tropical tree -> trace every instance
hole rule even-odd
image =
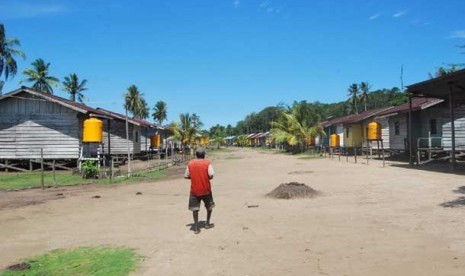
[[[318,122],[318,114],[310,114],[313,112],[305,106],[308,105],[304,102],[299,104],[296,104],[286,112],[283,111],[278,121],[272,123],[272,134],[278,143],[285,143],[292,147],[301,151],[304,151],[308,143],[308,141],[320,135],[325,135],[324,129]]]
[[[85,98],[85,97],[82,92],[88,89],[84,86],[86,86],[87,82],[85,79],[81,81],[79,81],[77,74],[73,73],[68,76],[64,76],[64,80],[62,83],[63,86],[62,90],[68,92],[70,95],[70,100],[74,102],[76,101],[76,96],[78,100],[78,101],[82,103]]]
[[[25,54],[16,48],[20,46],[20,42],[18,39],[14,38],[7,39],[6,37],[4,25],[0,23],[0,79],[4,72],[4,78],[6,82],[10,76],[13,77],[16,75],[18,69],[16,59],[15,61],[15,56],[25,59]],[[0,80],[0,95],[2,90],[4,82]]]
[[[158,101],[155,105],[153,109],[154,112],[152,114],[153,119],[159,123],[159,125],[162,125],[163,121],[165,121],[167,118],[167,106],[165,102],[163,101]]]
[[[124,94],[125,100],[124,107],[127,111],[131,113],[134,118],[145,119],[149,116],[149,109],[146,101],[143,97],[143,93],[139,91],[139,90],[136,85],[132,85],[127,88],[127,91],[125,95]]]
[[[350,97],[348,101],[351,106],[353,111],[355,111],[356,114],[358,114],[358,108],[357,103],[358,105],[359,88],[358,84],[354,83],[348,88],[348,96]]]
[[[442,66],[438,68],[438,69],[434,74],[428,73],[430,79],[444,76],[451,73],[456,72],[458,69],[456,65],[452,65],[450,68],[442,67]]]
[[[360,86],[360,101],[364,103],[364,111],[367,111],[367,102],[369,98],[370,88],[371,88],[368,82],[361,82],[359,88]]]
[[[182,145],[185,146],[189,144],[192,145],[195,143],[197,133],[201,132],[199,128],[204,124],[200,121],[200,117],[195,114],[190,115],[189,113],[182,113],[179,117],[180,122],[174,122],[170,124],[170,131],[174,134],[169,138],[174,139],[181,141]]]
[[[140,102],[139,103],[139,107],[134,117],[141,119],[146,119],[150,116],[149,115],[150,110],[146,101],[144,97],[143,99],[143,94],[141,94]]]
[[[53,87],[57,87],[57,83],[59,82],[59,79],[55,77],[49,75],[49,69],[50,63],[46,63],[43,59],[39,58],[32,63],[33,68],[24,70],[23,74],[27,77],[20,82],[28,82],[33,83],[32,88],[41,92],[48,94],[53,94]]]

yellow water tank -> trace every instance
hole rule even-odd
[[[367,139],[370,140],[380,140],[381,138],[381,124],[378,122],[372,121],[374,122],[369,123],[368,126],[368,130]]]
[[[331,134],[330,137],[330,147],[339,147],[340,145],[340,140],[339,135],[335,134]]]
[[[160,135],[152,135],[150,139],[150,143],[151,147],[156,148],[160,147]]]
[[[103,124],[101,120],[94,118],[90,118],[85,120],[84,119],[83,134],[83,142],[93,142],[100,143],[102,142],[103,128]]]

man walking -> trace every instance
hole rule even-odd
[[[185,178],[191,180],[191,187],[189,199],[189,204],[188,208],[193,212],[194,224],[194,233],[196,234],[200,233],[198,222],[198,214],[200,209],[201,201],[203,201],[206,209],[207,209],[207,218],[205,228],[209,229],[214,227],[214,224],[210,222],[212,211],[215,205],[212,194],[210,181],[214,175],[214,170],[209,160],[205,159],[205,149],[201,147],[198,147],[195,153],[197,157],[189,162],[185,172]]]

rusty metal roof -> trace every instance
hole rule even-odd
[[[416,97],[412,98],[412,111],[415,111],[425,109],[443,102],[444,101],[443,99],[431,98],[421,98]],[[377,114],[377,117],[385,117],[398,114],[401,113],[405,113],[409,111],[409,104],[407,101],[407,103],[397,106],[392,107],[392,108]]]
[[[423,96],[442,99],[449,99],[449,93],[452,92],[454,100],[465,102],[465,69],[462,69],[455,72],[449,73],[443,76],[420,82],[407,86],[408,92],[418,96]]]

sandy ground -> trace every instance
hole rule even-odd
[[[9,201],[0,208],[0,268],[26,257],[32,257],[52,249],[100,245],[125,246],[133,248],[146,258],[133,275],[364,275],[465,275],[465,200],[456,202],[454,209],[440,205],[463,198],[465,179],[463,175],[405,168],[397,166],[382,167],[378,161],[367,165],[328,159],[300,159],[295,156],[240,149],[233,152],[222,152],[210,156],[217,174],[213,181],[216,206],[212,219],[216,226],[195,235],[191,230],[192,215],[187,209],[188,181],[182,178],[183,166],[171,171],[176,177],[152,183],[143,183],[108,188],[95,186],[61,189],[62,196],[56,196],[57,190],[0,193],[0,203]],[[321,192],[318,197],[310,199],[278,200],[263,196],[280,184],[292,181],[302,182]],[[21,206],[13,204],[15,198],[42,198],[55,199],[43,200],[32,205]],[[206,210],[201,210],[200,217],[204,220]],[[259,205],[251,209],[247,205]],[[100,194],[100,199],[91,198]]]

